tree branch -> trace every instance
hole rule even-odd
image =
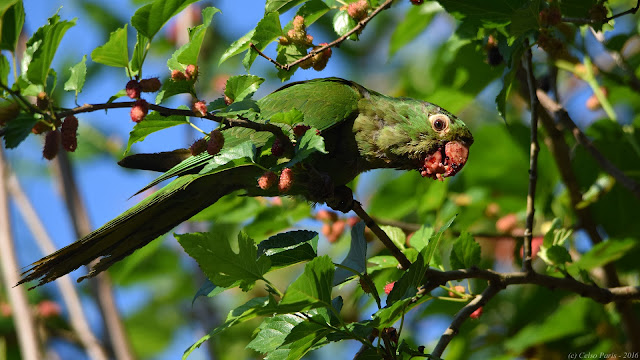
[[[98,339],[94,335],[85,316],[79,296],[69,276],[63,276],[56,282],[58,286],[69,313],[69,320],[79,342],[87,351],[91,359],[108,359],[106,353]],[[52,253],[56,251],[53,241],[51,240],[31,203],[21,187],[19,182],[14,173],[8,170],[10,174],[7,183],[8,190],[22,215],[23,220],[24,220],[39,246],[44,253]]]
[[[597,21],[593,19],[585,18],[562,17],[561,22],[568,22],[580,25],[590,24],[603,24],[608,22],[616,18],[629,14],[635,14],[640,8],[640,0],[638,0],[635,6],[632,8],[617,14],[607,17],[601,21]]]
[[[457,335],[462,324],[474,311],[483,306],[503,288],[503,287],[496,283],[490,282],[489,286],[484,290],[482,294],[477,296],[472,300],[455,315],[449,327],[448,327],[440,338],[435,348],[431,353],[432,357],[440,358],[448,345],[455,335]]]
[[[378,237],[385,246],[398,261],[401,266],[402,266],[403,270],[407,270],[411,265],[411,263],[404,254],[393,242],[388,236],[377,224],[366,212],[362,207],[359,202],[354,200],[353,203],[352,210],[364,221],[366,226],[370,228],[374,234]]]
[[[24,287],[12,287],[12,284],[16,284],[20,279],[11,230],[8,193],[6,184],[7,176],[5,164],[4,151],[0,145],[0,268],[6,289],[7,294],[12,308],[14,323],[16,329],[21,358],[28,360],[35,360],[42,359],[41,344],[39,343],[35,324],[32,312],[30,308]]]
[[[537,138],[538,130],[538,99],[536,95],[536,81],[533,73],[532,60],[532,55],[528,40],[526,40],[524,45],[527,49],[523,57],[523,67],[527,75],[527,79],[531,109],[531,127],[529,179],[526,214],[526,223],[524,235],[523,258],[522,270],[528,272],[532,272],[532,250],[531,246],[533,234],[533,227],[535,211],[535,198],[537,178],[537,162],[539,150],[538,137]]]
[[[543,91],[538,88],[537,95],[540,100],[540,105],[548,112],[558,119],[570,130],[577,142],[583,146],[597,162],[603,170],[610,174],[622,185],[632,192],[640,200],[640,185],[632,179],[628,177],[618,168],[605,157],[598,150],[586,136],[577,126],[563,107],[552,99]]]
[[[266,55],[261,51],[252,43],[250,45],[252,49],[256,51],[261,56],[272,63],[278,68],[283,70],[288,71],[293,67],[309,59],[319,53],[329,48],[338,46],[341,43],[348,39],[351,35],[360,31],[364,28],[366,24],[370,21],[382,11],[390,7],[394,0],[387,0],[379,6],[370,14],[365,18],[358,22],[353,28],[343,35],[331,42],[325,45],[311,51],[305,56],[290,63],[282,64],[271,58]]]

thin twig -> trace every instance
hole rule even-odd
[[[370,228],[373,232],[397,260],[404,270],[408,270],[411,265],[411,263],[404,254],[393,242],[388,236],[367,213],[362,207],[360,203],[354,200],[352,210],[364,221],[366,226]]]
[[[257,51],[259,55],[271,62],[278,68],[287,71],[293,67],[309,59],[319,53],[329,48],[337,46],[341,43],[348,39],[351,35],[360,31],[364,28],[366,24],[382,11],[390,7],[394,0],[387,0],[379,6],[370,14],[365,18],[357,23],[353,28],[343,35],[331,42],[323,46],[321,46],[316,49],[312,50],[305,56],[287,64],[280,64],[275,60],[267,56],[253,44],[250,44],[251,48]]]
[[[533,73],[532,60],[532,53],[527,39],[525,43],[526,51],[523,57],[523,68],[527,74],[527,78],[531,108],[531,125],[530,156],[529,179],[526,214],[526,222],[524,235],[523,258],[522,270],[526,272],[532,272],[532,250],[531,245],[533,233],[533,227],[535,211],[535,198],[537,178],[537,163],[539,148],[538,140],[537,136],[538,132],[538,116],[537,112],[538,108],[538,99],[536,95],[536,81]]]
[[[20,350],[21,358],[29,360],[37,360],[42,359],[41,346],[39,342],[33,315],[28,302],[24,287],[11,287],[20,280],[18,263],[16,258],[16,254],[12,237],[11,230],[8,193],[6,183],[7,178],[5,165],[4,152],[0,145],[0,268],[6,289],[5,289],[10,302]]]
[[[107,355],[101,344],[95,336],[92,331],[83,310],[80,298],[69,276],[63,276],[56,282],[60,289],[61,295],[69,313],[69,318],[71,325],[74,330],[80,344],[85,347],[91,359],[108,359]],[[52,253],[57,250],[40,219],[28,198],[23,191],[17,178],[14,173],[9,170],[10,175],[7,181],[8,190],[22,215],[22,217],[35,239],[38,245],[44,253]]]
[[[112,285],[108,273],[104,272],[96,276],[95,286],[100,307],[116,358],[128,360],[135,358],[130,344],[120,315],[115,303],[112,291]],[[56,158],[59,166],[59,182],[61,183],[67,209],[71,217],[75,232],[77,237],[81,238],[91,231],[88,215],[74,178],[73,171],[67,152],[61,150]]]
[[[474,311],[483,306],[503,288],[497,283],[490,282],[489,286],[484,290],[482,294],[477,296],[472,300],[455,315],[449,327],[448,327],[440,338],[435,348],[431,353],[432,357],[440,358],[448,345],[455,335],[457,335],[462,324]]]
[[[569,129],[578,143],[585,147],[585,148],[601,167],[605,171],[611,175],[622,185],[634,194],[640,200],[640,185],[632,179],[627,176],[604,156],[593,144],[589,138],[580,130],[564,108],[552,99],[543,91],[538,88],[537,93],[540,103],[544,109],[562,122],[564,126]]]
[[[499,283],[503,288],[512,285],[519,285],[532,284],[542,286],[554,290],[563,290],[575,293],[583,297],[590,298],[600,303],[604,304],[629,300],[640,300],[640,287],[636,286],[621,286],[606,288],[583,283],[571,277],[557,277],[536,273],[516,272],[506,273],[502,273],[490,270],[475,268],[447,271],[440,271],[432,268],[428,268],[425,273],[425,288],[427,292],[447,283],[449,281],[457,281],[467,279],[483,279],[495,283]]]

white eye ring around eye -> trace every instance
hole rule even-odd
[[[429,117],[429,120],[434,131],[438,132],[442,132],[446,131],[449,127],[450,120],[448,116],[444,114],[434,114]]]

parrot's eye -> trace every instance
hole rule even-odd
[[[446,130],[449,126],[449,117],[443,114],[434,114],[429,117],[429,120],[433,129],[437,132],[440,132]]]

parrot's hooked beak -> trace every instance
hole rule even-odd
[[[431,154],[426,156],[419,170],[423,177],[430,177],[434,179],[442,180],[446,177],[453,176],[460,171],[465,164],[467,160],[469,152],[469,146],[462,142],[455,141],[451,141],[446,143],[444,147],[440,146],[436,151]]]

